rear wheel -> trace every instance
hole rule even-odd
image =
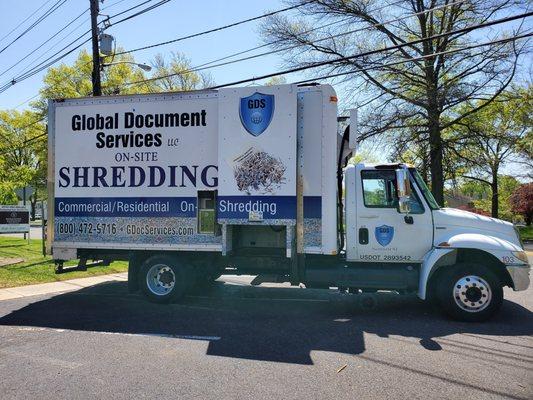
[[[173,257],[162,255],[157,255],[149,258],[142,264],[139,276],[139,285],[145,294],[150,300],[161,303],[166,303],[183,297],[190,286],[190,276],[187,266],[179,263],[177,259]]]
[[[483,321],[491,317],[500,308],[503,301],[503,293],[502,284],[497,276],[489,269],[480,264],[457,264],[438,276],[442,279],[437,284],[437,297],[440,304],[447,314],[458,320],[467,321]]]

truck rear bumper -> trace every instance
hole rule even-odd
[[[530,266],[526,264],[527,265],[511,266],[506,267],[511,277],[514,291],[521,291],[525,290],[529,287],[530,281]]]

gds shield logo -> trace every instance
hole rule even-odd
[[[380,245],[384,247],[388,245],[392,240],[394,236],[394,227],[386,225],[382,225],[375,228],[375,237],[377,241]]]
[[[239,111],[241,122],[245,129],[254,136],[258,136],[266,130],[272,119],[275,106],[275,102],[274,95],[263,94],[256,91],[254,94],[240,99],[240,104]]]

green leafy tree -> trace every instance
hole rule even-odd
[[[282,85],[287,83],[285,76],[281,76],[277,75],[279,76],[274,76],[269,79],[265,82],[265,85],[270,86],[278,85]]]
[[[463,195],[471,198],[474,208],[487,212],[489,215],[493,215],[493,210],[492,191],[491,187],[488,183],[477,180],[464,180],[458,185],[457,192]],[[515,177],[507,175],[501,175],[498,177],[499,187],[498,217],[507,220],[512,221],[517,213],[513,211],[510,199],[512,195],[521,184]]]
[[[478,181],[490,187],[491,215],[498,218],[500,207],[500,184],[499,179],[502,169],[505,165],[523,158],[519,146],[531,133],[533,106],[533,88],[524,89],[517,89],[502,94],[500,98],[474,114],[469,112],[479,107],[478,101],[467,104],[461,112],[469,115],[447,132],[447,139],[448,147],[464,166],[463,178]],[[508,198],[503,198],[504,202],[507,203]]]
[[[189,91],[205,88],[214,85],[210,75],[199,72],[195,72],[190,60],[181,53],[172,53],[168,60],[161,54],[156,55],[151,64],[155,71],[150,78],[161,78],[156,80],[151,81],[147,84],[149,91],[156,92]]]
[[[12,110],[10,111],[0,111],[0,136],[1,140],[0,151],[0,204],[12,204],[17,202],[17,198],[14,192],[15,188],[21,188],[30,184],[37,190],[42,187],[46,180],[46,156],[45,145],[46,141],[42,135],[46,131],[43,123],[39,122],[39,116],[35,113],[27,110],[22,112]],[[37,199],[37,193],[33,196]]]
[[[49,69],[43,79],[43,86],[39,92],[39,99],[30,105],[43,116],[47,113],[48,99],[85,97],[92,95],[92,57],[87,51],[82,50],[72,65],[63,64]],[[140,93],[151,92],[152,86],[145,84],[134,85],[130,83],[141,81],[147,78],[144,71],[131,63],[135,62],[132,56],[127,54],[114,57],[107,57],[103,59],[104,64],[113,62],[117,64],[103,67],[101,74],[102,88],[103,95]]]

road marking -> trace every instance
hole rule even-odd
[[[36,327],[21,327],[17,329],[20,331],[52,331],[60,333],[71,332],[84,332],[101,334],[108,335],[138,336],[143,337],[155,337],[172,338],[194,340],[198,340],[215,341],[222,340],[220,336],[187,335],[176,334],[142,333],[113,332],[107,331],[88,331],[65,329],[56,328]]]
[[[98,334],[113,335],[117,335],[130,336],[137,337],[135,336],[147,337],[145,336],[152,337],[174,338],[181,339],[196,340],[217,341],[222,338],[219,336],[211,336],[189,335],[166,334],[150,333],[127,333],[117,332],[91,331]]]

